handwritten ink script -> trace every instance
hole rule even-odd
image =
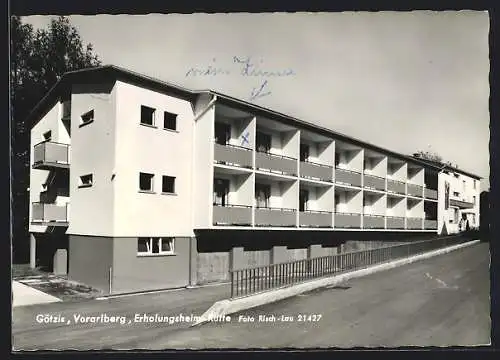
[[[233,56],[230,65],[224,66],[220,65],[214,57],[211,64],[201,67],[191,67],[185,74],[186,77],[205,77],[228,76],[235,75],[248,78],[259,79],[257,86],[253,86],[249,96],[250,101],[270,95],[272,93],[269,81],[272,79],[295,76],[296,72],[292,68],[280,69],[269,69],[265,67],[263,59],[256,60],[249,56],[243,57]]]

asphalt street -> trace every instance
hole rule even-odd
[[[54,349],[159,349],[250,348],[368,347],[484,345],[490,343],[489,248],[485,242],[443,255],[349,281],[339,286],[319,290],[238,314],[233,314],[228,322],[209,323],[198,327],[190,327],[188,323],[135,323],[133,319],[135,313],[166,314],[163,304],[169,293],[99,301],[93,301],[82,304],[52,304],[13,309],[13,346],[15,350]],[[61,314],[72,319],[74,314],[97,314],[120,315],[133,320],[128,324],[38,324],[34,318],[40,313]],[[200,314],[222,295],[222,290],[214,287],[213,294],[202,304],[190,295],[183,304],[168,310],[168,314]],[[184,296],[179,291],[176,296]]]

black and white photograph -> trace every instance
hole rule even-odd
[[[491,346],[490,287],[490,87],[489,12],[474,10],[450,11],[386,11],[151,14],[31,15],[10,17],[10,99],[12,211],[12,351],[59,350],[288,349],[323,349]]]

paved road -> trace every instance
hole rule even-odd
[[[231,316],[231,323],[214,323],[192,328],[184,325],[145,324],[95,326],[66,326],[54,327],[43,325],[34,325],[29,313],[17,314],[14,310],[13,341],[15,349],[97,349],[104,348],[123,349],[214,348],[261,348],[286,347],[297,348],[320,347],[385,346],[440,346],[490,344],[489,255],[488,244],[483,243],[444,255],[350,281],[338,287],[316,291],[243,313]],[[294,322],[258,322],[258,315],[272,315],[294,317]],[[142,298],[141,309],[149,308],[148,313],[161,312],[159,301],[152,298]],[[116,303],[114,313],[126,311],[129,316],[139,310],[130,310],[128,300],[121,311]],[[254,318],[255,322],[247,323],[238,321],[240,315]],[[183,313],[197,313],[186,302]],[[299,322],[299,314],[316,315]],[[74,310],[68,309],[67,314]]]

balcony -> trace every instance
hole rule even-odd
[[[386,222],[387,229],[404,229],[405,227],[404,222],[405,224],[404,217],[399,217],[387,216],[386,220],[387,224]]]
[[[425,219],[424,222],[424,229],[429,230],[436,230],[437,228],[437,220]]]
[[[262,226],[285,227],[292,227],[296,226],[296,210],[292,209],[276,208],[265,208],[261,207],[255,209],[255,226]]]
[[[424,190],[425,198],[428,199],[432,199],[437,200],[438,198],[438,194],[437,190],[426,188]]]
[[[410,196],[418,197],[422,197],[423,195],[423,187],[419,185],[412,184],[408,184],[407,187],[407,194]]]
[[[281,174],[296,176],[297,174],[297,159],[281,155],[273,154],[265,152],[256,152],[256,169],[262,170],[283,173]]]
[[[407,217],[407,229],[422,229],[422,218],[413,218],[409,217],[408,219]]]
[[[69,168],[70,165],[69,160],[69,153],[70,145],[61,143],[51,142],[46,141],[38,144],[34,146],[33,161],[33,169],[49,170],[53,168]]]
[[[252,223],[252,207],[244,205],[227,205],[223,206],[214,204],[213,207],[213,225],[240,226],[245,225],[250,226]]]
[[[333,178],[333,169],[331,166],[319,164],[313,162],[305,161],[300,161],[300,173],[301,177],[321,180],[331,182]]]
[[[57,226],[68,226],[68,204],[61,205],[46,203],[36,202],[32,204],[32,224],[38,225]]]
[[[345,169],[337,168],[335,170],[335,181],[336,183],[345,184],[353,186],[361,187],[361,173],[354,171]]]
[[[332,213],[324,211],[304,211],[299,213],[299,221],[300,227],[306,227],[327,228],[332,227]]]
[[[357,229],[361,228],[361,214],[357,213],[350,213],[338,212],[336,213],[335,214],[335,228],[357,228]]]
[[[252,149],[247,148],[228,144],[223,145],[216,143],[214,145],[214,159],[216,163],[223,164],[231,165],[248,168],[253,168],[253,160]]]
[[[395,180],[387,179],[387,191],[390,192],[404,195],[406,192],[406,184],[403,182]]]
[[[382,215],[377,215],[365,214],[363,217],[363,228],[368,229],[381,229],[385,228],[385,217]]]
[[[385,191],[385,180],[384,178],[372,175],[365,174],[364,177],[364,187],[378,190]]]
[[[454,206],[458,207],[462,209],[466,209],[473,208],[474,206],[474,204],[470,202],[460,200],[456,199],[450,199],[450,206]]]

